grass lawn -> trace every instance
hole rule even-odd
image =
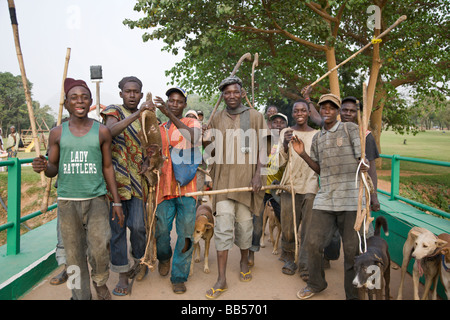
[[[381,154],[391,155],[395,154],[407,157],[420,158],[427,159],[450,162],[450,132],[435,131],[420,132],[416,136],[410,135],[403,135],[397,134],[392,131],[383,131],[381,135]],[[406,140],[406,144],[404,144],[404,140]]]
[[[450,167],[439,166],[405,161],[400,161],[401,174],[400,181],[400,195],[405,197],[440,209],[449,212],[450,196]],[[404,157],[420,158],[441,161],[450,162],[450,132],[433,131],[420,132],[416,136],[410,135],[400,135],[390,131],[383,131],[381,137],[381,154],[390,155],[396,154]],[[382,170],[390,170],[391,166],[391,159],[382,159]],[[390,181],[390,176],[379,176],[379,179]],[[406,144],[403,143],[406,138]]]

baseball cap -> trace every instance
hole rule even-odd
[[[287,123],[288,121],[288,120],[287,116],[281,113],[279,113],[272,115],[270,118],[270,120],[274,120],[275,118],[279,117],[283,118]]]
[[[183,89],[179,87],[173,87],[169,89],[166,92],[166,96],[169,97],[171,93],[176,92],[178,92],[182,94],[185,98],[187,101],[187,94],[186,90]]]
[[[190,110],[186,112],[185,117],[186,117],[190,114],[194,115],[196,119],[198,119],[198,115],[196,111],[192,110]]]
[[[347,101],[350,101],[356,104],[357,105],[359,104],[360,109],[362,112],[362,102],[357,99],[357,98],[353,96],[349,96],[342,99],[341,104],[343,104]]]
[[[325,94],[321,96],[318,103],[319,105],[324,103],[328,101],[329,102],[331,102],[339,108],[341,107],[341,103],[339,98],[335,95],[330,93],[331,94]]]

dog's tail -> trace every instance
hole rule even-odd
[[[374,236],[380,236],[380,230],[382,226],[386,236],[390,235],[389,234],[387,223],[386,219],[382,216],[378,216],[376,220],[375,227]]]

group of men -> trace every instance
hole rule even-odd
[[[67,266],[79,266],[81,284],[72,289],[72,299],[91,299],[90,284],[91,278],[99,299],[110,299],[111,295],[106,285],[110,270],[119,273],[119,280],[112,293],[118,296],[128,295],[130,272],[138,269],[137,280],[142,280],[148,272],[146,267],[136,268],[144,255],[147,240],[144,204],[147,191],[142,179],[144,155],[138,135],[141,128],[139,118],[145,110],[160,110],[169,120],[159,126],[162,143],[163,164],[157,190],[156,225],[156,241],[159,272],[163,277],[171,273],[170,279],[174,293],[185,293],[192,256],[197,198],[185,195],[198,190],[196,176],[181,185],[174,175],[173,148],[187,149],[204,148],[206,158],[226,155],[227,161],[208,161],[213,191],[251,186],[253,192],[229,192],[212,195],[211,206],[215,217],[214,238],[217,255],[218,277],[216,282],[206,293],[206,298],[215,299],[227,290],[226,271],[229,250],[235,245],[240,249],[240,281],[247,282],[252,280],[251,266],[255,263],[255,254],[259,249],[262,230],[262,213],[265,203],[269,201],[282,225],[283,274],[294,274],[297,268],[308,285],[296,294],[303,300],[327,288],[324,273],[324,251],[331,251],[343,243],[345,271],[345,291],[348,299],[358,298],[352,285],[353,257],[359,253],[356,233],[353,229],[358,198],[354,180],[361,154],[358,127],[354,124],[358,103],[352,96],[341,101],[335,95],[326,94],[319,99],[319,113],[309,99],[310,89],[303,92],[305,98],[295,102],[292,107],[293,126],[288,128],[288,118],[275,110],[266,121],[262,113],[241,103],[245,97],[241,79],[232,75],[218,85],[226,105],[209,120],[209,126],[201,125],[197,116],[183,115],[187,105],[187,92],[177,86],[166,91],[167,100],[159,98],[139,104],[143,96],[141,81],[135,77],[125,77],[118,83],[123,104],[109,106],[102,112],[103,125],[87,117],[92,101],[91,92],[84,81],[67,78],[64,84],[66,108],[70,115],[69,120],[51,130],[48,145],[48,160],[43,156],[33,159],[33,169],[37,172],[44,171],[49,178],[58,175],[58,230],[62,237],[65,269],[53,282],[61,283],[67,280]],[[296,228],[292,217],[292,200],[290,191],[266,192],[260,188],[273,182],[295,187]],[[251,142],[240,134],[229,136],[229,131],[246,133],[250,130],[267,133],[263,139],[259,138]],[[295,231],[301,224],[299,264],[295,263]],[[170,244],[172,228],[175,220],[177,239],[174,249]],[[129,231],[132,261],[128,260],[127,227]],[[322,128],[316,130],[307,125],[309,119]],[[372,197],[373,209],[378,210],[376,197]],[[90,278],[86,255],[92,269]],[[344,122],[338,121],[339,111]]]

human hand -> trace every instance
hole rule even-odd
[[[119,222],[117,222],[121,228],[123,227],[124,223],[124,216],[122,207],[117,206],[113,206],[112,214],[112,218],[113,222],[117,217],[118,221]]]
[[[155,102],[156,106],[164,115],[169,116],[170,112],[171,113],[170,109],[169,109],[167,104],[161,97],[157,96],[156,97],[154,100],[154,104]]]
[[[46,170],[47,168],[48,161],[43,155],[39,155],[41,156],[34,158],[32,164],[33,170],[37,173],[39,173]]]
[[[305,151],[304,144],[302,140],[298,137],[294,135],[291,142],[293,148],[295,152],[301,156]]]

